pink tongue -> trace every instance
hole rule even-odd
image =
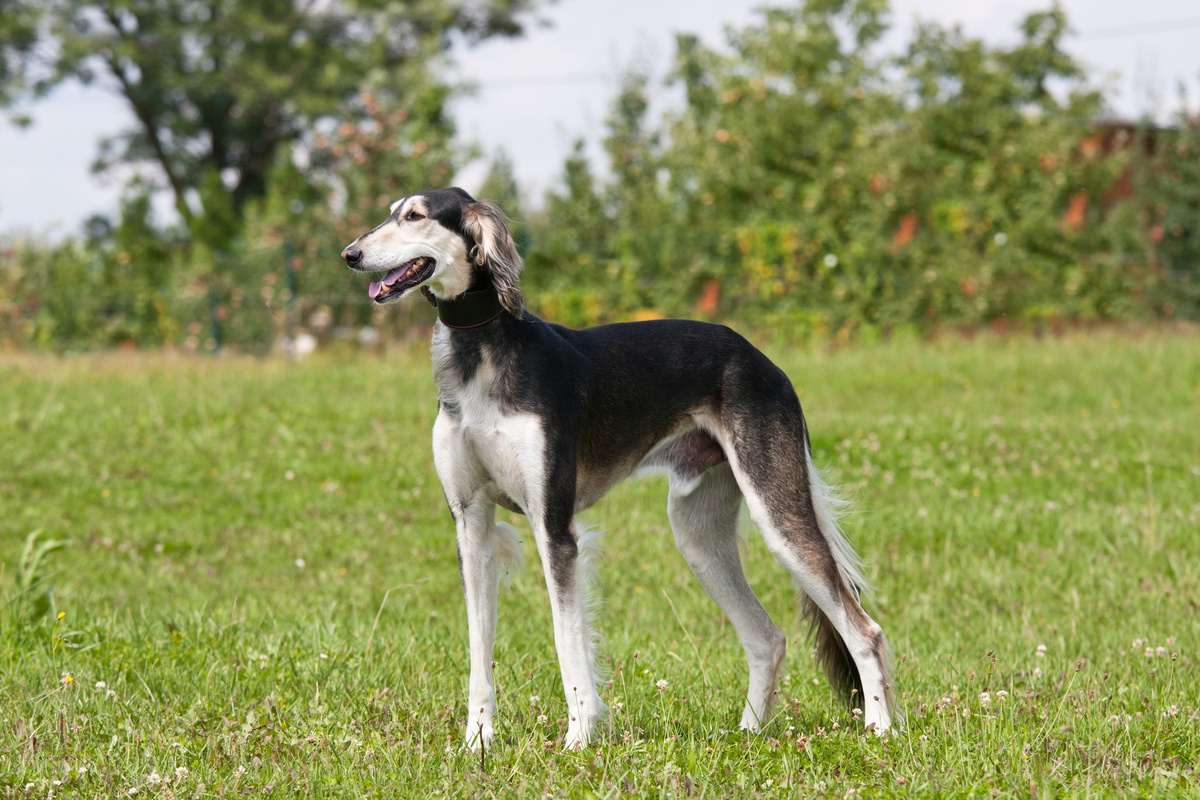
[[[369,288],[369,297],[376,298],[379,294],[385,285],[389,285],[400,279],[405,272],[405,267],[398,267],[388,272],[382,280],[378,282],[371,282]]]

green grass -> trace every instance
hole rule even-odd
[[[377,358],[347,354],[298,364],[242,359],[181,359],[170,355],[0,358],[0,795],[109,797],[136,790],[140,796],[672,796],[890,796],[1195,795],[1200,744],[1200,351],[1193,334],[1159,333],[883,344],[859,350],[769,351],[800,388],[819,461],[858,501],[846,527],[877,589],[866,605],[891,638],[908,731],[882,740],[867,734],[835,703],[798,631],[796,602],[785,575],[753,534],[745,557],[752,584],[780,626],[793,633],[776,715],[761,737],[738,733],[746,668],[734,633],[695,581],[671,542],[661,480],[622,485],[587,515],[607,529],[598,623],[616,711],[600,743],[580,753],[560,753],[565,720],[544,585],[526,534],[529,568],[500,599],[498,744],[481,759],[463,751],[467,636],[452,530],[428,451],[436,399],[423,346]],[[68,543],[23,573],[19,564],[28,534]]]

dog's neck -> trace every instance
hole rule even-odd
[[[495,288],[488,288],[466,292],[450,300],[437,300],[438,317],[445,326],[456,329],[477,328],[495,320],[504,311]]]
[[[497,319],[504,310],[496,290],[489,276],[478,272],[467,291],[451,299],[441,299],[426,291],[426,296],[437,308],[440,321],[448,327],[455,329],[465,329],[481,327]]]

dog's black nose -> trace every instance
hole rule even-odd
[[[348,265],[352,266],[360,262],[363,254],[360,248],[351,246],[342,251],[341,256]]]

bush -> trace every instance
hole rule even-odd
[[[924,24],[903,57],[886,59],[875,51],[885,29],[882,4],[871,0],[812,0],[795,8],[766,10],[758,24],[730,34],[728,55],[681,35],[673,80],[684,88],[687,106],[656,128],[647,122],[646,78],[628,77],[608,119],[607,151],[612,163],[611,179],[599,181],[579,152],[566,165],[563,189],[550,194],[544,212],[532,219],[531,274],[534,299],[575,324],[661,313],[725,317],[826,331],[858,326],[1117,317],[1197,312],[1194,303],[1169,306],[1155,297],[1182,290],[1180,274],[1155,269],[1154,237],[1137,206],[1151,196],[1163,222],[1177,216],[1172,256],[1196,241],[1183,235],[1198,198],[1188,169],[1132,157],[1145,146],[1130,136],[1102,143],[1096,119],[1103,101],[1061,46],[1067,21],[1061,9],[1027,16],[1015,48],[991,48],[956,31]],[[1132,169],[1137,198],[1111,198],[1113,184]]]

